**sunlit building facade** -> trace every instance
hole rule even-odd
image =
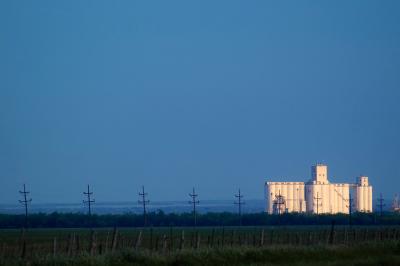
[[[328,179],[328,170],[327,165],[321,164],[316,164],[311,167],[311,180],[307,182],[265,182],[266,211],[271,214],[280,214],[290,212],[304,212],[316,214],[330,214],[343,213],[347,214],[351,212],[372,212],[372,186],[369,184],[368,177],[364,176],[357,177],[356,182],[351,184],[347,183],[330,183]]]

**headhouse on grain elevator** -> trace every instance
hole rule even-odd
[[[369,183],[367,176],[358,176],[355,183],[330,183],[328,177],[328,167],[324,164],[316,164],[311,167],[311,179],[307,182],[265,182],[266,211],[271,214],[281,214],[287,212],[304,212],[316,214],[330,214],[343,213],[348,214],[350,211],[350,204],[352,204],[352,210],[358,212],[372,212],[372,187]]]

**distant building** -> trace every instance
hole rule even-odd
[[[372,212],[372,186],[369,186],[368,177],[364,176],[357,177],[355,184],[341,184],[330,183],[328,179],[328,170],[326,165],[322,164],[317,164],[311,167],[311,179],[308,183],[300,182],[265,182],[265,197],[267,202],[266,211],[271,214],[281,214],[287,212],[304,212],[318,214],[330,214],[343,213],[348,214],[350,211],[350,203],[353,212]]]

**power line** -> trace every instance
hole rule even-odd
[[[193,211],[194,227],[198,226],[197,225],[196,208],[196,204],[199,204],[199,201],[195,199],[198,197],[198,194],[195,193],[195,189],[193,186],[193,192],[191,193],[189,193],[189,195],[192,199],[193,200],[189,201],[190,202],[188,203],[193,205]]]
[[[26,187],[24,183],[23,187],[23,191],[19,191],[23,198],[23,199],[18,201],[22,204],[24,204],[23,205],[25,209],[25,227],[29,226],[28,225],[28,204],[33,201],[32,200],[31,198],[29,199],[27,199],[27,195],[31,192],[27,191],[26,192]]]
[[[380,198],[376,200],[378,200],[378,202],[377,206],[379,207],[380,211],[380,215],[382,218],[383,214],[383,207],[387,206],[386,205],[385,203],[384,205],[384,201],[385,201],[383,197],[382,193],[380,193]]]
[[[235,196],[237,199],[238,200],[233,203],[236,205],[238,205],[239,220],[239,224],[241,227],[242,223],[242,205],[243,205],[246,203],[242,201],[243,196],[244,197],[241,193],[240,188],[238,194],[235,194]]]
[[[91,186],[87,185],[87,192],[83,192],[83,194],[87,199],[88,200],[83,200],[83,203],[86,204],[87,204],[88,208],[88,214],[90,218],[91,216],[91,207],[92,203],[95,203],[95,201],[96,200],[92,199],[93,192],[90,191],[90,187]]]
[[[142,186],[142,192],[139,192],[139,196],[143,199],[141,200],[139,200],[138,203],[143,205],[143,227],[146,227],[147,223],[146,210],[146,205],[151,201],[147,200],[146,199],[146,195],[147,197],[148,193],[145,193],[144,186]]]

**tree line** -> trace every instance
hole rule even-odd
[[[280,215],[273,215],[262,212],[243,214],[240,218],[238,214],[226,212],[220,212],[218,213],[206,213],[197,215],[197,226],[236,226],[240,225],[247,226],[276,226],[299,225],[330,225],[334,220],[337,225],[349,225],[349,215],[344,214],[326,215],[317,215],[298,213],[287,213]],[[121,214],[107,214],[101,215],[93,214],[89,216],[83,213],[62,213],[54,212],[49,214],[43,213],[29,214],[28,227],[33,228],[70,228],[93,227],[143,227],[143,215],[131,213]],[[166,227],[175,226],[188,227],[193,226],[193,213],[166,213],[161,210],[147,213],[147,226],[158,227]],[[382,216],[375,213],[353,213],[351,219],[352,225],[400,225],[400,215],[396,213],[389,213],[383,213]],[[25,215],[4,214],[0,214],[0,228],[18,228],[25,226]]]

